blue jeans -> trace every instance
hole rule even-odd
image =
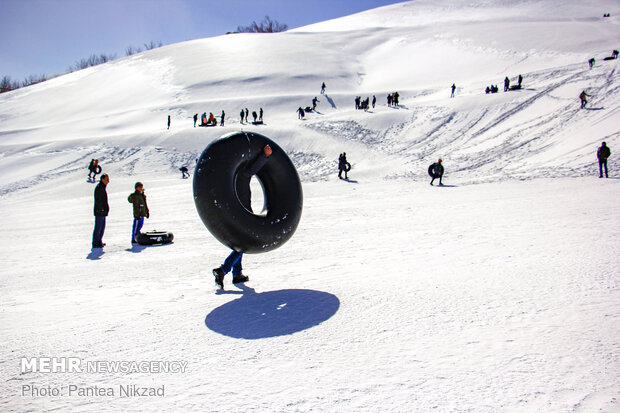
[[[233,276],[241,275],[242,271],[242,262],[241,264],[243,253],[239,252],[233,250],[220,267],[226,275],[232,268]]]
[[[106,222],[106,217],[95,216],[95,225],[93,233],[92,246],[94,248],[98,248],[102,247],[102,238],[104,234]]]
[[[139,232],[142,228],[144,220],[144,217],[134,218],[132,232],[132,242],[136,240],[136,236],[141,233]]]

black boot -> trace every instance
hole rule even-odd
[[[242,274],[237,275],[233,276],[233,281],[232,279],[233,284],[242,283],[248,281],[249,281],[249,277],[246,276]]]
[[[220,288],[224,289],[224,282],[223,284],[225,274],[224,273],[222,269],[218,267],[218,268],[213,269],[212,272],[215,278],[215,283],[220,286]]]

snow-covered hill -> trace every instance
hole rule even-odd
[[[5,339],[0,353],[1,411],[466,411],[618,411],[620,253],[617,229],[620,223],[617,152],[620,147],[620,79],[617,60],[602,60],[620,46],[620,4],[616,1],[417,1],[413,0],[277,34],[235,34],[170,45],[0,95],[0,334]],[[228,253],[204,228],[195,210],[189,180],[180,180],[179,166],[190,166],[210,141],[235,130],[257,131],[281,144],[302,176],[305,198],[301,225],[291,240],[276,252],[243,258],[251,281],[239,289],[227,279],[226,291],[215,295],[210,272]],[[183,360],[189,369],[183,374],[130,373],[49,374],[20,372],[21,357],[79,357],[84,360]],[[145,182],[152,216],[145,229],[166,229],[175,233],[175,244],[145,249],[130,245],[131,210],[126,198],[137,180]],[[93,184],[86,181],[88,161],[97,157],[112,180],[108,188],[111,207],[103,251],[91,250]],[[111,388],[129,384],[166,387],[165,397],[130,398],[67,395],[69,385]],[[597,179],[596,149],[605,140],[611,148],[610,180]],[[225,127],[193,128],[193,114],[227,112]],[[445,188],[429,187],[426,167],[441,157],[446,168]],[[350,182],[336,179],[338,154],[345,151],[353,167]],[[265,125],[239,124],[239,110],[265,110]],[[318,96],[318,111],[299,121],[295,110]],[[377,96],[376,108],[355,111],[354,98]],[[522,74],[524,89],[503,93],[503,80],[507,75],[513,84]],[[31,389],[62,388],[59,396],[32,395]],[[582,89],[593,95],[586,109],[578,108]],[[386,95],[398,91],[401,105],[389,108]],[[501,87],[498,94],[483,93],[491,83]],[[597,58],[591,70],[586,60]]]

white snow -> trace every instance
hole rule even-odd
[[[620,279],[618,156],[620,145],[620,80],[617,61],[602,60],[620,46],[620,4],[616,1],[532,1],[478,0],[466,2],[413,0],[275,35],[236,34],[170,45],[0,95],[0,411],[257,411],[620,412]],[[233,286],[228,274],[224,291],[216,291],[211,272],[229,253],[205,228],[195,210],[190,180],[181,180],[180,165],[190,166],[210,141],[235,130],[259,131],[285,148],[303,178],[304,208],[299,228],[289,242],[274,252],[243,257],[246,285]],[[23,357],[76,357],[83,361],[180,361],[188,364],[183,373],[123,372],[46,373],[21,371]],[[143,230],[169,230],[176,236],[173,244],[148,248],[130,245],[132,210],[126,199],[136,181],[144,181],[151,214]],[[97,157],[112,180],[107,188],[111,207],[102,250],[91,250],[93,185],[86,180],[89,159]],[[225,127],[193,128],[193,113],[228,114]],[[596,150],[603,140],[611,147],[610,179],[599,179]],[[121,397],[119,386],[164,387],[165,396]],[[425,169],[440,156],[446,169],[443,187],[431,187]],[[265,108],[265,126],[239,125],[239,110]],[[353,166],[349,182],[337,179],[337,156],[344,150]],[[377,95],[377,107],[366,112],[354,110],[353,98]],[[114,390],[114,396],[69,395],[69,388]],[[520,73],[525,78],[522,91],[501,92],[505,75],[514,83]],[[319,98],[318,111],[299,121],[294,110],[310,105],[314,95]],[[578,94],[585,89],[593,95],[586,111],[579,109]],[[401,107],[387,108],[385,95],[398,90]],[[484,95],[485,86],[498,84],[499,94]],[[450,99],[451,83],[457,83],[456,98]],[[321,82],[327,83],[326,95],[319,95]]]

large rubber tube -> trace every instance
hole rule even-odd
[[[294,233],[301,217],[303,198],[300,180],[294,165],[286,154],[275,142],[260,134],[248,132],[237,132],[225,136],[213,142],[206,147],[197,163],[193,181],[194,200],[198,213],[208,230],[223,244],[237,251],[247,253],[259,253],[273,250],[284,244]],[[272,152],[265,165],[255,174],[263,187],[266,209],[266,214],[257,215],[244,206],[237,195],[236,185],[238,174],[260,155],[267,144],[271,146]]]

